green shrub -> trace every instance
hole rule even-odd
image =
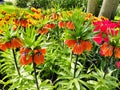
[[[50,1],[52,0],[31,0],[28,5],[29,6],[37,8],[49,8],[50,6]]]
[[[30,1],[28,6],[38,8],[46,8],[44,9],[48,8],[52,8],[56,6],[60,6],[60,8],[70,9],[71,8],[77,7],[81,7],[85,10],[86,10],[87,0],[32,0]]]
[[[6,1],[5,4],[9,5],[13,5],[14,4],[10,1]]]
[[[23,8],[27,7],[27,2],[28,4],[29,0],[16,0],[16,6]]]

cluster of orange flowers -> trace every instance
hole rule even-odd
[[[83,53],[83,52],[87,50],[88,51],[90,51],[92,48],[92,43],[90,41],[86,40],[87,41],[81,40],[66,40],[65,43],[68,47],[72,47],[72,52],[77,55],[79,55]]]
[[[51,23],[44,25],[41,30],[40,28],[38,31],[39,34],[44,34],[48,33],[49,29],[53,29],[57,26],[55,24]]]
[[[42,56],[46,53],[46,49],[37,49],[33,50],[33,53],[32,50],[28,48],[23,48],[23,46],[20,50],[20,64],[23,65],[31,64],[33,62],[36,64],[42,64],[44,61],[44,56]]]
[[[66,22],[60,21],[59,23],[58,21],[58,26],[61,28],[67,28],[73,30],[75,29],[75,27],[73,23],[73,22],[70,21]]]
[[[7,49],[19,48],[19,47],[23,46],[23,45],[20,39],[18,38],[12,38],[10,41],[3,43],[0,44],[0,49],[4,51]]]
[[[115,46],[108,44],[110,43],[105,43],[101,45],[100,49],[100,53],[102,56],[109,57],[107,56],[111,57],[114,53],[115,58],[120,58],[120,47],[113,47]]]

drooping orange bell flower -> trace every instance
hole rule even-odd
[[[20,64],[22,65],[26,65],[32,63],[32,57],[33,56],[29,55],[30,49],[28,48],[21,48],[20,51]]]
[[[2,43],[0,45],[0,49],[3,51],[7,50],[5,49],[10,49],[11,47],[11,42],[9,40],[8,42]]]
[[[0,46],[0,50],[4,51],[10,47],[10,43],[8,42],[4,43],[1,43]]]
[[[65,28],[66,23],[62,21],[61,21],[59,22],[58,23],[58,27],[61,28]]]
[[[58,14],[56,13],[52,13],[51,18],[55,20],[59,19],[58,18]]]
[[[25,28],[28,26],[28,21],[26,19],[22,20],[19,20],[15,19],[14,21],[16,26],[20,26],[19,25]]]
[[[120,48],[119,47],[115,47],[115,51],[114,49],[115,53],[115,58],[120,58]]]
[[[45,63],[44,62],[44,56],[42,56],[46,53],[46,49],[42,49],[38,50],[34,50],[34,63],[39,64]]]
[[[65,44],[69,47],[73,47],[77,42],[77,40],[73,40],[67,39],[66,41],[65,39]]]
[[[49,30],[47,29],[49,28],[44,27],[40,30],[38,30],[38,33],[41,34],[47,34]]]
[[[108,43],[104,43],[100,48],[100,54],[106,57],[114,55],[113,54],[113,49],[114,47]]]
[[[44,27],[53,29],[54,27],[55,29],[56,25],[52,23],[48,23],[50,24],[46,24]]]
[[[72,47],[72,52],[77,55],[78,55],[82,54],[85,50],[90,51],[92,48],[92,43],[90,41],[86,40],[87,41],[83,40],[71,40],[69,39],[65,41],[65,43],[68,47]]]
[[[33,62],[38,65],[38,64],[42,64],[44,62],[44,55],[46,53],[46,49],[39,49],[40,50],[36,49],[33,51],[33,54],[32,53],[30,55],[31,49],[28,48],[22,48],[20,49],[20,63],[21,65],[27,65],[27,64],[30,64],[33,63]],[[33,58],[34,57],[34,59]],[[33,60],[35,60],[33,61]],[[33,60],[32,59],[33,59]]]
[[[69,29],[74,30],[75,28],[74,24],[72,23],[74,22],[69,21],[66,23],[66,27]]]
[[[10,41],[3,43],[0,44],[0,49],[4,51],[7,49],[19,48],[19,47],[23,46],[23,45],[20,39],[18,38],[12,38]]]
[[[25,28],[29,25],[28,24],[27,20],[20,20],[20,25]]]
[[[91,51],[92,47],[92,43],[89,41],[82,41],[84,48],[84,50]]]
[[[84,49],[83,43],[79,42],[81,43],[76,43],[73,48],[72,51],[74,54],[79,55],[83,53]]]
[[[27,65],[32,63],[32,56],[29,56],[25,53],[21,55],[20,60],[20,64],[23,65]]]
[[[11,48],[18,48],[23,46],[23,45],[20,39],[18,38],[12,38],[11,41]]]

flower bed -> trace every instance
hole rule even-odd
[[[120,41],[119,43],[120,35],[120,21],[116,22],[108,20],[107,18],[103,17],[98,18],[89,13],[85,13],[78,9],[75,9],[70,11],[50,9],[46,10],[31,8],[30,12],[18,9],[14,12],[8,13],[5,11],[1,11],[0,24],[0,54],[0,73],[5,76],[0,80],[0,83],[4,85],[2,88],[9,87],[9,90],[15,89],[20,90],[30,89],[33,90],[54,90],[52,89],[61,90],[102,90],[100,89],[107,90],[113,90],[120,89],[119,77],[120,69],[119,71],[120,66],[120,62],[119,60],[120,56],[119,51],[120,53]]]

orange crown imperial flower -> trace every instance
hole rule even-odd
[[[22,65],[26,65],[32,63],[32,56],[29,55],[30,49],[28,48],[22,48],[24,47],[20,48],[20,64]]]
[[[12,38],[10,41],[3,43],[0,44],[0,49],[4,51],[7,49],[10,49],[22,47],[23,45],[20,39],[18,38]]]
[[[40,64],[44,63],[44,56],[42,56],[46,53],[46,49],[42,49],[38,50],[34,50],[34,61],[36,64]]]
[[[47,34],[49,32],[48,28],[44,27],[40,30],[38,30],[38,33],[41,34]]]
[[[92,45],[90,41],[79,40],[81,41],[78,42],[74,45],[72,50],[74,54],[78,55],[82,54],[85,50],[90,51],[92,49]]]
[[[66,22],[61,21],[59,22],[58,23],[58,27],[61,28],[65,28]]]
[[[67,39],[69,40],[65,40],[65,44],[69,47],[72,47],[72,51],[73,53],[78,55],[82,54],[85,50],[90,51],[92,48],[92,43],[90,41],[86,40],[77,40],[79,41],[75,40],[73,40]]]
[[[66,41],[65,39],[65,44],[69,47],[73,47],[77,42],[77,40],[73,40],[67,39]]]
[[[120,58],[120,48],[119,47],[115,47],[115,51],[114,49],[115,53],[115,58]]]
[[[25,65],[33,63],[33,61],[34,59],[34,63],[37,64],[42,64],[44,61],[44,54],[46,53],[46,49],[35,49],[33,52],[33,54],[30,54],[31,50],[32,49],[26,48],[21,48],[20,51],[20,63],[21,65]],[[34,58],[32,61],[32,57],[34,57]]]
[[[111,56],[113,55],[113,51],[114,47],[108,43],[104,43],[100,48],[100,54],[106,57]]]
[[[69,29],[74,30],[75,28],[74,24],[72,24],[74,23],[69,21],[66,23],[66,27]]]

